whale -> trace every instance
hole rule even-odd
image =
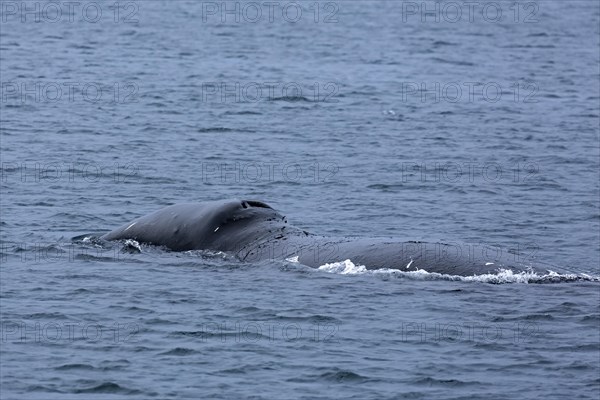
[[[103,241],[134,240],[140,243],[164,247],[168,251],[208,250],[228,253],[243,261],[252,262],[267,260],[289,260],[314,268],[348,260],[369,270],[380,269],[392,269],[408,272],[421,270],[431,273],[464,276],[491,274],[509,270],[514,273],[542,271],[538,267],[531,265],[531,260],[524,259],[519,254],[502,251],[499,247],[458,243],[413,241],[382,237],[361,238],[351,237],[331,237],[310,233],[298,227],[289,224],[286,217],[263,201],[231,199],[227,200],[177,204],[165,207],[147,215],[139,217],[100,237]]]

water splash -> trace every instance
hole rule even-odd
[[[336,273],[345,275],[349,275],[364,274],[369,272],[364,265],[356,265],[349,259],[340,262],[336,262],[322,265],[318,268],[319,270],[331,273]]]
[[[537,273],[533,271],[513,272],[512,270],[502,269],[495,273],[467,276],[463,276],[430,272],[421,269],[414,271],[405,271],[394,269],[385,268],[372,270],[368,270],[365,265],[355,265],[349,258],[343,261],[325,264],[319,267],[318,270],[330,273],[335,273],[343,275],[360,275],[364,274],[379,275],[387,275],[416,280],[437,280],[490,283],[494,284],[515,283],[551,283],[583,281],[600,282],[600,276],[593,276],[586,274],[560,274],[550,270],[545,274]],[[297,256],[295,260],[290,259],[287,261],[297,262]]]

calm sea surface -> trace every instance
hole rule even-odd
[[[318,399],[598,398],[600,390],[600,153],[600,4],[595,1],[479,2],[334,1],[330,2],[203,2],[199,1],[29,2],[1,0],[0,5],[1,142],[0,397],[4,399],[291,398]],[[350,261],[311,269],[289,260],[243,263],[226,254],[199,252],[173,253],[145,245],[140,253],[126,252],[121,243],[106,248],[89,239],[166,205],[228,198],[261,199],[286,215],[290,223],[315,233],[343,236],[391,236],[411,240],[464,242],[567,269],[570,275],[499,275],[461,278],[423,273],[368,271]]]

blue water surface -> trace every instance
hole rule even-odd
[[[598,398],[600,387],[600,148],[600,7],[597,1],[483,2],[479,3],[382,1],[286,2],[271,5],[258,2],[144,1],[118,2],[16,2],[0,1],[1,158],[0,397],[7,399],[285,398],[323,399]],[[364,270],[350,261],[312,269],[286,259],[245,264],[226,254],[197,251],[176,253],[143,244],[139,253],[124,245],[105,246],[89,239],[161,207],[180,202],[219,200],[230,198],[262,200],[284,213],[290,223],[323,235],[390,236],[411,240],[462,242],[566,269],[569,275],[460,277]]]

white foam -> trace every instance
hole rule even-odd
[[[525,271],[516,273],[511,270],[501,269],[496,273],[467,276],[452,275],[426,271],[422,269],[411,271],[405,271],[394,269],[385,268],[372,270],[367,270],[366,266],[362,265],[355,265],[349,258],[343,261],[325,264],[319,267],[318,270],[330,273],[335,273],[345,275],[351,275],[366,274],[379,275],[386,274],[418,280],[446,280],[470,282],[497,283],[530,283],[574,281],[583,280],[600,282],[600,276],[595,277],[585,274],[560,274],[549,270],[547,274],[541,274],[531,271]],[[295,257],[293,262],[297,262],[297,257]]]
[[[299,256],[292,256],[294,257],[287,258],[286,261],[293,263],[299,263]]]
[[[140,243],[135,240],[131,239],[127,239],[126,241],[125,239],[124,245],[127,246],[134,248],[140,252],[142,251],[142,249]]]
[[[322,265],[318,268],[319,270],[331,273],[336,273],[345,275],[347,274],[351,275],[358,274],[363,274],[368,272],[364,265],[356,265],[349,259],[340,262],[336,262]]]

